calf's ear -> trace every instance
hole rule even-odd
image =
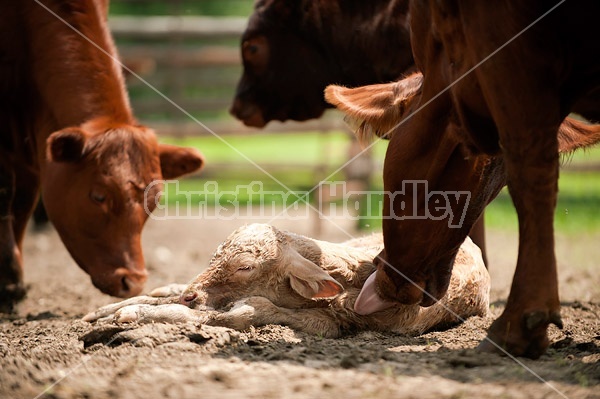
[[[408,111],[409,107],[416,95],[420,92],[422,84],[422,76],[419,72],[404,79],[391,83],[370,85],[354,88],[346,88],[341,86],[331,85],[325,89],[325,100],[347,114],[347,119],[354,127],[360,142],[367,142],[373,135],[383,138],[388,139],[392,129],[399,123]]]
[[[49,161],[60,162],[77,162],[83,157],[85,145],[87,139],[87,135],[82,129],[75,127],[71,127],[53,133],[49,136],[46,142],[46,156]]]
[[[292,253],[288,262],[290,283],[293,290],[305,298],[310,299],[317,299],[332,298],[338,295],[343,291],[343,287],[334,279],[317,265],[303,257],[295,251],[291,251]]]
[[[162,175],[164,179],[171,179],[199,170],[204,166],[204,156],[197,150],[193,148],[188,148],[165,144],[159,144],[159,152]]]

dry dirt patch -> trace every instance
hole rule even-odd
[[[368,332],[339,339],[329,339],[297,333],[283,326],[268,326],[241,332],[221,328],[191,325],[179,326],[149,325],[146,331],[133,328],[123,330],[121,338],[108,345],[95,343],[86,347],[80,338],[90,331],[90,325],[79,320],[84,313],[115,300],[99,293],[68,256],[54,232],[50,231],[29,235],[26,242],[26,279],[31,291],[17,314],[0,318],[0,398],[33,398],[46,390],[45,397],[64,398],[96,397],[125,398],[247,397],[300,398],[304,397],[383,398],[416,397],[420,398],[461,397],[560,398],[600,398],[600,298],[599,235],[574,239],[559,236],[559,263],[565,330],[551,329],[552,347],[540,360],[516,359],[476,353],[474,349],[493,319],[473,318],[457,328],[416,337]],[[151,277],[146,287],[151,288],[173,282],[186,282],[200,272],[219,242],[243,222],[177,220],[173,221],[150,221],[143,237]],[[493,313],[499,314],[510,283],[516,251],[515,234],[490,232]],[[293,221],[276,223],[277,227],[311,235],[311,224]],[[335,241],[348,239],[340,230],[327,225],[322,238]]]

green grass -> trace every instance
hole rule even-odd
[[[294,190],[309,191],[318,181],[313,168],[320,160],[325,159],[328,171],[335,170],[346,161],[349,139],[345,133],[335,132],[324,134],[317,132],[307,132],[295,134],[259,134],[239,136],[228,136],[224,138],[229,145],[214,137],[197,137],[182,139],[161,139],[165,142],[199,148],[205,154],[208,164],[237,164],[238,168],[212,172],[207,179],[218,181],[219,191],[235,191],[236,186],[249,184],[253,181],[261,182],[265,191],[282,190],[281,186],[263,173],[228,145],[238,150],[254,162],[265,167],[272,163],[289,164],[305,164],[307,169],[268,169],[275,177]],[[569,234],[600,231],[600,172],[574,172],[562,170],[559,185],[559,196],[555,216],[555,226],[557,231]],[[486,224],[489,228],[516,231],[518,226],[516,214],[511,200],[505,188],[497,198],[486,209]],[[575,154],[570,161],[571,166],[600,160],[600,148],[583,153]],[[201,179],[182,180],[180,191],[202,191],[205,180]],[[372,230],[381,229],[381,220],[376,218],[361,221],[362,226]],[[387,143],[383,142],[374,147],[374,157],[380,161],[383,160]],[[379,203],[373,202],[369,214],[380,215]],[[381,189],[381,174],[377,174],[374,181],[375,190]],[[242,203],[254,202],[243,193],[236,199]],[[196,199],[210,203],[215,200],[200,196]],[[169,194],[169,204],[177,198]],[[338,173],[332,180],[343,177]],[[226,196],[225,201],[230,202],[231,198]]]
[[[570,172],[562,171],[559,183],[559,193],[555,216],[555,230],[569,234],[576,233],[583,233],[600,230],[600,172]],[[505,188],[501,193],[486,209],[486,225],[491,227],[516,231],[518,226],[517,216],[507,190]],[[597,152],[592,156],[598,156]]]
[[[198,137],[190,137],[182,139],[160,138],[164,142],[174,144],[194,147],[203,152],[209,162],[250,162],[245,160],[244,156],[257,163],[298,163],[315,164],[326,158],[329,165],[341,165],[346,161],[348,147],[350,140],[347,134],[340,132],[323,133],[317,132],[304,132],[295,134],[259,133],[250,135],[230,136],[224,136],[222,140],[214,136]],[[387,142],[380,142],[374,148],[374,158],[383,159]],[[255,170],[259,176],[261,171]],[[248,164],[249,169],[254,167]]]
[[[565,166],[583,164],[591,162],[600,162],[600,147],[595,147],[597,148],[581,150],[576,152],[566,159],[564,161]]]
[[[156,0],[152,1],[148,0],[144,1],[128,0],[113,0],[110,4],[110,13],[113,15],[201,15],[224,16],[249,16],[253,9],[253,0],[204,0],[200,1],[196,0],[160,1]]]
[[[204,153],[209,164],[238,165],[234,168],[212,171],[210,176],[205,175],[205,179],[182,180],[179,191],[202,191],[206,179],[218,181],[220,191],[235,191],[236,186],[259,181],[267,191],[281,190],[281,186],[258,169],[253,163],[263,166],[276,178],[294,190],[308,191],[323,177],[346,162],[349,139],[345,133],[338,132],[322,134],[316,131],[294,134],[257,134],[241,136],[225,136],[226,143],[212,136],[190,138],[177,140],[164,138],[162,141],[199,148]],[[562,172],[559,197],[556,213],[556,229],[567,233],[600,230],[600,172],[590,173]],[[173,15],[248,16],[253,12],[254,0],[180,0],[171,2],[155,0],[112,0],[110,7],[110,15]],[[231,99],[233,95],[234,85],[241,73],[240,66],[211,68],[195,71],[178,70],[178,74],[191,73],[195,78],[195,83],[183,87],[180,91],[172,86],[174,81],[179,81],[184,75],[173,77],[171,71],[159,65],[156,73],[147,79],[169,96],[188,100],[199,98]],[[504,190],[486,210],[486,224],[491,228],[517,230],[517,218],[509,194]],[[179,47],[194,50],[203,46],[226,45],[237,47],[239,39],[223,38],[199,39],[195,38],[178,42]],[[188,118],[165,102],[164,110],[137,116],[149,123],[159,120],[182,120]],[[588,151],[580,151],[565,160],[567,165],[577,166],[588,163],[600,163],[600,148]],[[128,83],[130,95],[134,104],[156,94],[135,79]],[[194,117],[207,122],[217,119],[230,118],[226,110],[209,110],[191,109]],[[374,158],[382,162],[387,142],[382,142],[374,147]],[[276,169],[268,166],[276,163],[283,164],[306,165],[306,169]],[[144,43],[164,46],[166,51],[172,49],[173,43],[157,39],[147,39]],[[174,191],[174,186],[170,186],[167,201],[173,204],[182,199]],[[363,226],[368,224],[371,229],[380,229],[381,221],[376,219],[362,221]],[[139,45],[139,39],[119,39],[118,46]],[[321,160],[326,160],[325,172],[315,173],[314,166]],[[381,174],[376,174],[373,189],[382,189]],[[252,198],[240,194],[237,199],[241,202],[253,202]],[[369,214],[380,214],[379,206],[373,203]],[[195,200],[213,202],[210,197],[196,195]],[[226,196],[223,201],[231,202],[231,197]],[[342,178],[338,172],[332,179]]]

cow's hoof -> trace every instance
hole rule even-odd
[[[23,299],[26,295],[26,290],[25,286],[21,283],[17,283],[15,284],[9,284],[3,287],[0,287],[0,313],[14,313],[16,304]]]
[[[478,347],[478,351],[496,353],[505,355],[520,356],[535,359],[539,358],[546,350],[549,345],[549,341],[547,335],[547,328],[550,323],[554,324],[562,329],[562,323],[559,312],[534,311],[522,315],[516,319],[508,317],[504,314],[493,323],[490,327],[487,338],[482,341]]]
[[[542,339],[517,341],[510,342],[506,341],[503,342],[492,334],[488,333],[488,336],[481,342],[477,348],[479,352],[496,353],[502,355],[520,357],[526,357],[532,359],[537,359],[544,354],[549,344],[546,336]]]

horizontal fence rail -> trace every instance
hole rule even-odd
[[[228,114],[238,80],[242,73],[240,50],[240,38],[247,25],[247,19],[236,17],[170,16],[135,17],[131,16],[110,16],[109,24],[116,41],[120,56],[124,64],[196,119],[192,119],[168,101],[158,95],[143,82],[125,71],[133,109],[139,119],[153,128],[159,136],[179,138],[216,135],[221,136],[232,135],[273,134],[276,141],[279,135],[311,131],[326,134],[332,131],[350,131],[339,112],[329,111],[322,118],[303,122],[271,122],[263,129],[249,128]],[[326,139],[319,150],[319,162],[273,162],[261,163],[261,168],[270,174],[286,176],[301,174],[312,180],[305,185],[312,187],[339,167],[328,162]],[[234,176],[242,181],[265,177],[261,171],[255,170],[244,160],[233,162],[209,162],[201,173],[193,175],[203,179],[213,179],[217,181]],[[352,180],[353,185],[367,189],[374,166],[370,167],[360,180]],[[322,229],[321,218],[313,218],[314,234],[318,236]],[[321,196],[315,196],[314,201],[320,201]],[[322,204],[314,203],[319,210]],[[366,165],[376,165],[369,161]]]
[[[242,17],[168,16],[140,17],[136,16],[110,16],[109,23],[124,64],[196,119],[195,121],[133,76],[129,75],[127,83],[133,108],[138,118],[153,128],[159,136],[181,138],[199,136],[251,135],[256,133],[291,134],[316,130],[325,134],[332,131],[350,131],[339,112],[329,110],[322,119],[303,122],[270,122],[265,129],[248,128],[229,115],[228,110],[231,105],[238,79],[241,75],[240,38],[247,25],[247,19]],[[324,144],[320,151],[323,161],[316,164],[297,162],[268,163],[263,166],[269,173],[299,171],[313,176],[312,187],[336,168],[327,163],[327,149]],[[247,162],[213,163],[209,162],[200,177],[218,180],[224,175],[251,178],[251,170]],[[348,181],[365,189],[369,188],[374,175],[381,181],[382,159],[372,161],[369,157],[369,162],[362,162],[368,168],[359,180]],[[572,172],[600,172],[600,162],[567,163],[560,169]],[[314,234],[318,236],[321,231],[321,220],[315,217]],[[321,204],[314,204],[320,209]]]
[[[170,38],[174,36],[184,36],[187,38],[210,38],[223,37],[240,38],[247,25],[247,19],[240,17],[216,17],[194,16],[150,16],[146,17],[130,16],[112,16],[109,20],[109,26],[114,35],[123,38],[158,39],[163,38]]]

